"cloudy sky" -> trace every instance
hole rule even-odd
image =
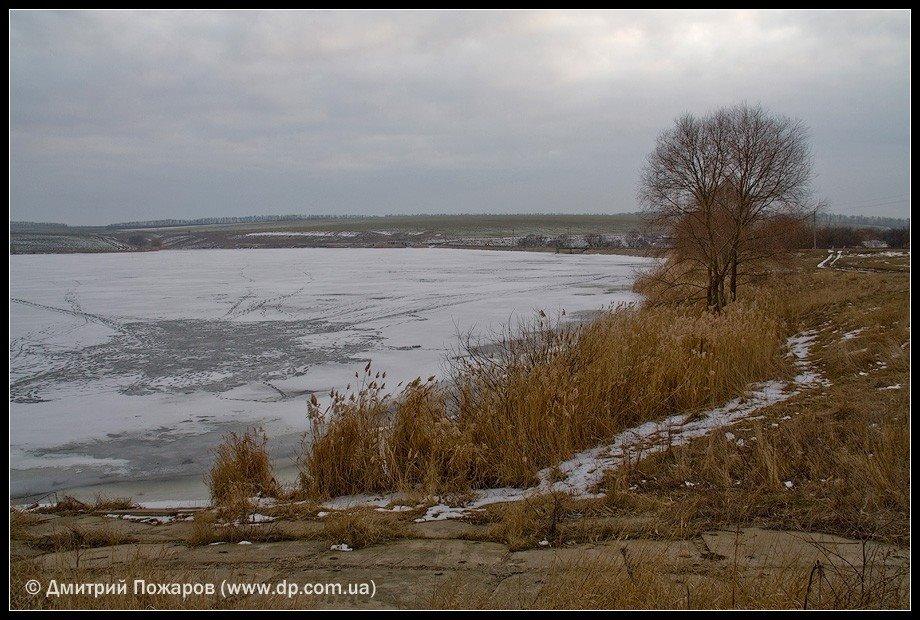
[[[226,13],[13,12],[10,17],[11,219],[91,224],[130,220],[272,213],[619,212],[636,210],[635,191],[639,169],[657,134],[677,115],[745,101],[802,119],[810,127],[816,161],[815,191],[837,212],[897,216],[908,215],[910,14],[906,12],[611,12],[236,12]]]

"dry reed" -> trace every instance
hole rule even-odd
[[[392,397],[383,392],[383,380],[367,366],[361,383],[347,395],[333,392],[331,404],[323,410],[315,398],[311,405],[313,440],[304,459],[304,489],[314,496],[323,497],[366,492],[418,489],[435,492],[532,483],[538,470],[554,464],[637,423],[714,404],[738,394],[749,382],[775,375],[781,366],[782,325],[757,302],[737,303],[719,315],[686,308],[619,308],[583,325],[564,325],[544,317],[508,332],[496,343],[481,347],[466,341],[445,385],[417,379]]]
[[[280,492],[280,487],[276,481],[266,447],[267,437],[262,429],[252,428],[241,434],[230,432],[214,450],[215,458],[207,480],[212,500],[215,505],[230,505],[244,503],[251,497],[260,496],[276,497]]]

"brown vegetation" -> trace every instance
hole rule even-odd
[[[704,301],[707,307],[718,310],[737,298],[738,284],[762,273],[769,262],[786,248],[790,229],[803,218],[811,173],[811,162],[806,129],[802,123],[786,117],[771,115],[761,108],[740,105],[718,110],[704,117],[685,115],[660,135],[644,169],[638,195],[653,223],[668,233],[671,239],[666,268],[653,274],[661,283],[685,291],[687,299]]]
[[[757,303],[740,303],[718,316],[695,309],[660,308],[620,308],[582,326],[561,326],[544,319],[513,332],[486,349],[467,344],[454,367],[448,388],[416,380],[392,398],[385,394],[369,366],[365,370],[366,383],[347,396],[335,393],[326,412],[313,403],[314,439],[305,458],[304,489],[316,497],[413,489],[435,492],[533,483],[537,472],[638,423],[673,413],[712,405],[738,394],[749,382],[774,376],[783,367],[779,348],[786,328],[768,309]]]
[[[619,554],[603,558],[587,555],[583,559],[558,562],[539,578],[535,586],[510,588],[499,597],[492,592],[471,591],[449,584],[433,594],[430,604],[433,608],[520,609],[880,609],[904,607],[907,595],[908,573],[903,569],[886,565],[886,558],[877,552],[869,552],[864,563],[856,565],[840,561],[835,564],[818,563],[810,567],[788,560],[768,571],[743,570],[735,563],[730,563],[722,569],[704,574],[693,571],[675,571],[673,560],[661,552],[631,552],[624,546]]]
[[[252,428],[242,434],[228,433],[221,444],[214,450],[215,458],[209,474],[208,485],[212,500],[217,505],[230,505],[244,503],[251,497],[260,496],[274,497],[279,494],[280,488],[275,478],[266,447],[267,437],[262,429]]]
[[[349,548],[356,549],[379,544],[406,536],[405,524],[394,515],[367,508],[361,508],[330,514],[324,521],[323,536],[336,544],[346,544]]]
[[[55,552],[102,547],[108,547],[136,542],[133,537],[111,528],[102,527],[94,528],[73,528],[57,530],[47,536],[31,536],[26,539],[29,545],[34,548],[49,552]]]
[[[739,523],[793,528],[904,543],[909,541],[909,392],[909,309],[908,283],[902,274],[834,271],[818,272],[806,267],[805,273],[792,274],[775,285],[808,292],[790,301],[790,309],[818,331],[818,339],[811,356],[829,381],[829,385],[771,408],[767,417],[733,426],[730,437],[718,433],[631,464],[610,475],[607,487],[611,490],[635,489],[630,492],[667,505],[671,523],[696,523],[703,527],[723,527]]]
[[[307,533],[278,527],[272,523],[260,524],[253,524],[246,521],[247,514],[235,514],[231,516],[219,511],[202,511],[195,514],[192,531],[187,539],[187,543],[192,546],[201,546],[219,543],[236,544],[245,541],[252,543],[259,542],[277,542],[287,540],[296,540],[308,537]]]

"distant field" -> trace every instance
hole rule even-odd
[[[478,236],[489,236],[523,234],[579,234],[609,232],[622,232],[640,229],[641,219],[639,213],[604,215],[547,215],[543,214],[525,215],[407,215],[366,218],[338,218],[285,222],[269,222],[250,224],[236,224],[208,227],[212,229],[242,228],[256,230],[374,231],[378,230],[397,231],[407,233],[440,232],[446,234]]]
[[[75,227],[16,223],[11,227],[10,252],[15,253],[108,252],[165,249],[260,248],[283,247],[362,247],[423,246],[430,245],[500,247],[553,245],[561,238],[583,238],[593,236],[598,247],[644,247],[651,243],[640,214],[631,213],[602,215],[405,215],[374,217],[335,217],[253,222],[210,223],[188,225]]]
[[[396,215],[373,217],[346,217],[266,216],[254,221],[238,221],[245,218],[214,218],[123,223],[106,226],[84,227],[11,221],[10,228],[10,254],[124,252],[169,249],[302,248],[319,247],[442,247],[547,250],[566,248],[599,252],[642,252],[667,244],[664,236],[648,224],[640,213],[614,214]],[[909,227],[909,220],[834,216],[827,218],[827,225],[858,224]]]

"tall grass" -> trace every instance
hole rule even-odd
[[[232,432],[227,434],[214,451],[214,461],[207,480],[212,502],[217,505],[245,504],[249,498],[260,495],[276,497],[281,490],[276,480],[266,447],[267,438],[263,429],[251,428],[240,434]]]
[[[763,304],[754,301],[735,304],[719,315],[691,308],[660,307],[618,308],[584,325],[564,325],[544,317],[510,330],[497,342],[484,347],[465,342],[444,385],[418,379],[391,397],[385,394],[383,380],[367,366],[362,381],[348,394],[333,393],[331,404],[322,411],[315,398],[310,405],[314,439],[304,460],[304,488],[315,497],[418,488],[433,492],[533,483],[537,472],[638,423],[711,405],[738,394],[749,382],[775,375],[781,362],[782,323]]]

